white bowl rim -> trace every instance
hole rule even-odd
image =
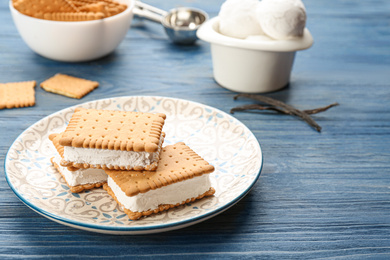
[[[12,3],[12,0],[10,0],[9,3],[9,7],[11,11],[26,18],[26,19],[30,19],[36,21],[38,21],[43,23],[47,23],[66,24],[72,26],[72,25],[89,24],[100,23],[103,21],[109,21],[121,16],[126,15],[134,9],[135,3],[136,0],[129,0],[129,4],[126,9],[122,12],[112,16],[105,18],[96,20],[80,21],[59,21],[42,19],[29,16],[22,13],[15,9]]]
[[[313,38],[311,34],[307,28],[304,29],[304,33],[302,37],[294,39],[284,40],[257,41],[253,41],[242,39],[235,38],[226,36],[216,31],[215,27],[219,25],[219,17],[217,16],[207,21],[198,29],[197,34],[198,38],[207,42],[220,45],[239,48],[247,49],[264,51],[285,52],[290,52],[307,49],[312,46],[313,42]]]

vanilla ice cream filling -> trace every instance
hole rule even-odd
[[[134,212],[140,212],[157,209],[159,205],[166,204],[174,204],[181,203],[191,198],[195,198],[203,194],[209,190],[211,186],[211,183],[209,178],[209,174],[203,174],[203,175],[182,181],[176,183],[143,193],[140,193],[134,196],[127,196],[115,182],[112,178],[108,176],[107,183],[115,195],[118,201],[122,204],[124,208],[128,209]]]
[[[115,150],[103,149],[87,148],[83,148],[68,146],[64,146],[64,160],[69,162],[94,165],[107,165],[108,167],[117,166],[131,168],[138,166],[139,167],[143,167],[148,166],[158,161],[162,143],[164,138],[161,136],[158,151],[153,153],[143,152],[127,151]]]
[[[60,163],[61,159],[59,155],[58,155],[54,157],[54,162],[57,164],[62,175],[65,179],[69,186],[75,186],[87,184],[90,184],[106,182],[108,177],[104,170],[100,169],[88,168],[90,169],[81,169],[74,171],[70,171],[65,167],[61,166]]]

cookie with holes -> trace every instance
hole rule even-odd
[[[167,146],[162,149],[159,164],[156,171],[127,171],[105,170],[108,176],[107,183],[102,186],[123,209],[130,219],[134,220],[175,207],[200,199],[204,197],[213,195],[215,191],[210,182],[209,175],[215,168],[203,159],[184,143],[181,142],[176,144]]]
[[[149,113],[91,109],[77,108],[72,116],[69,123],[60,140],[59,144],[64,147],[63,158],[61,161],[61,166],[80,168],[95,168],[125,170],[147,170],[151,171],[156,169],[158,164],[161,147],[163,143],[165,134],[161,131],[165,122],[166,115],[161,113]]]

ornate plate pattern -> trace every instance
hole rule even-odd
[[[215,108],[186,100],[162,97],[141,96],[124,97],[98,100],[78,105],[85,108],[106,109],[145,112],[158,112],[167,114],[166,122],[163,130],[166,134],[164,145],[183,141],[215,167],[215,172],[210,175],[213,187],[217,190],[215,195],[168,211],[135,221],[131,221],[103,189],[96,189],[77,194],[71,192],[60,175],[50,163],[50,158],[55,154],[55,150],[48,138],[49,134],[62,131],[66,127],[76,107],[71,107],[55,113],[37,122],[26,130],[14,141],[7,154],[5,161],[5,174],[9,185],[22,202],[40,214],[59,223],[77,228],[101,233],[120,234],[137,234],[161,232],[185,227],[207,219],[220,213],[232,206],[247,194],[259,178],[262,166],[262,153],[258,141],[248,128],[231,116]]]

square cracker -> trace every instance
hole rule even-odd
[[[46,91],[66,96],[79,99],[81,98],[99,86],[99,82],[88,80],[59,73],[41,83],[40,86]]]
[[[35,91],[36,81],[26,81],[24,82],[0,83],[0,109],[9,108],[15,108],[33,106],[35,105]]]
[[[167,146],[163,148],[160,157],[159,165],[155,171],[128,171],[104,170],[129,198],[130,197],[142,193],[146,196],[148,191],[153,190],[182,181],[213,172],[214,171],[214,167],[204,160],[189,147],[182,142]],[[175,205],[167,204],[160,205],[158,208],[141,212],[134,212],[128,209],[125,209],[125,213],[129,216],[129,218],[134,220],[139,218],[145,216],[175,207],[188,202],[203,198],[205,196],[212,196],[215,192],[214,188],[210,188],[208,191],[195,198],[188,198],[183,203],[179,203]],[[106,184],[103,188],[120,204],[109,186]]]
[[[166,115],[161,113],[149,113],[122,111],[77,108],[74,113],[62,137],[59,142],[62,146],[70,146],[82,148],[89,148],[115,150],[153,153],[158,151],[163,126],[165,122]]]

